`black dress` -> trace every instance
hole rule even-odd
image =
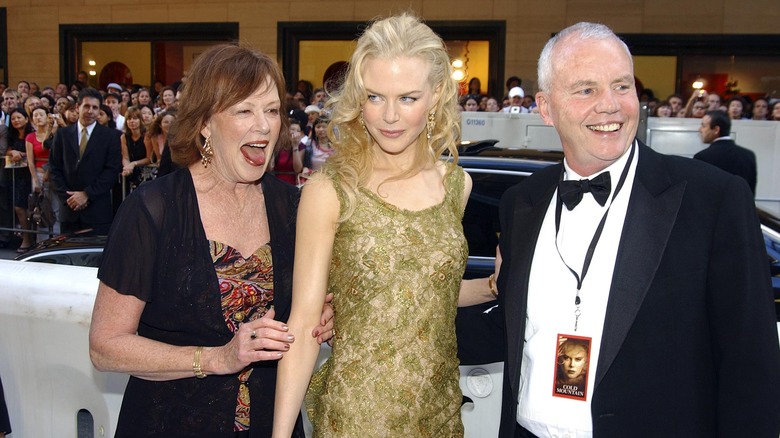
[[[6,178],[9,185],[13,185],[13,204],[15,207],[28,208],[28,197],[32,189],[32,182],[30,172],[25,159],[24,166],[11,169],[4,169],[7,173]],[[8,143],[8,150],[15,150],[26,154],[26,141],[17,137],[14,132],[9,136]]]
[[[120,293],[133,295],[146,302],[138,329],[138,335],[174,345],[222,346],[232,339],[233,334],[226,324],[222,311],[217,277],[198,209],[197,198],[190,172],[186,168],[142,185],[123,202],[112,226],[98,276],[100,280]],[[202,379],[190,378],[157,382],[130,377],[124,396],[115,437],[163,436],[234,437],[234,420],[239,383],[238,374],[224,376],[212,375]],[[296,210],[299,197],[297,190],[267,174],[262,181],[271,238],[276,319],[286,321],[290,311]],[[266,361],[255,363],[249,382],[251,404],[249,437],[271,436],[276,380],[277,362]]]
[[[123,134],[128,152],[128,157],[130,162],[141,160],[146,158],[146,148],[144,142],[144,135],[141,135],[138,140],[133,140],[131,132],[126,132]],[[139,167],[135,167],[132,175],[128,177],[127,181],[135,188],[143,182],[142,173],[142,169]]]

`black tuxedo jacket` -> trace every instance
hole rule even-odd
[[[766,254],[750,191],[742,179],[699,162],[681,157],[664,156],[640,144],[637,168],[614,270],[597,367],[591,407],[594,437],[778,437],[780,426],[780,355]],[[509,438],[518,433],[516,421],[517,397],[523,351],[529,276],[538,234],[561,172],[562,164],[539,171],[507,192],[502,199],[500,248],[503,258],[498,284],[506,331],[506,352],[500,437]]]
[[[740,176],[746,180],[754,195],[757,181],[757,166],[755,153],[748,149],[736,145],[734,141],[725,139],[713,142],[710,146],[694,155],[694,159],[700,160],[711,164],[730,173]]]
[[[67,222],[75,221],[68,219],[79,218],[83,223],[92,225],[109,224],[113,217],[111,198],[111,189],[117,181],[122,168],[120,134],[117,130],[103,126],[97,123],[89,139],[83,157],[79,158],[78,124],[74,124],[57,131],[49,158],[51,178],[58,194],[63,201],[68,198],[67,191],[85,191],[89,198],[89,205],[81,212],[73,212],[64,201],[61,208],[64,212],[63,220]]]

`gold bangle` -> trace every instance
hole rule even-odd
[[[497,298],[498,295],[496,287],[495,278],[495,274],[491,274],[488,278],[488,284],[491,294],[495,297],[493,298]]]
[[[196,378],[201,379],[208,377],[203,372],[201,368],[201,356],[204,346],[198,346],[195,350],[193,364],[193,372]]]

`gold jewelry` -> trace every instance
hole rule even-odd
[[[210,163],[211,165],[212,158],[214,154],[210,138],[209,136],[205,141],[201,154],[202,158],[202,164],[204,168],[207,168]]]
[[[493,272],[488,278],[488,285],[491,293],[496,299],[498,296],[495,280],[495,275]]]
[[[432,138],[434,129],[436,124],[435,119],[435,111],[431,111],[428,116],[427,125],[427,139],[429,140]]]
[[[361,112],[358,119],[361,126],[365,134],[370,137],[370,136],[365,125],[365,121],[364,120],[362,110]]]
[[[201,356],[204,346],[198,346],[195,350],[193,364],[193,372],[196,378],[201,379],[208,377],[203,372],[201,368]]]

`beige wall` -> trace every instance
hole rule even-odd
[[[619,33],[768,33],[780,33],[780,2],[775,0],[332,0],[258,1],[158,0],[0,0],[0,7],[7,7],[8,27],[8,64],[9,82],[13,84],[22,79],[38,82],[41,86],[58,82],[60,58],[58,24],[144,23],[165,22],[239,22],[240,39],[273,56],[277,56],[276,21],[366,21],[376,16],[411,10],[428,20],[507,20],[507,48],[505,56],[505,76],[518,75],[524,79],[523,87],[534,88],[536,59],[541,48],[550,35],[568,25],[583,20],[604,22]]]

